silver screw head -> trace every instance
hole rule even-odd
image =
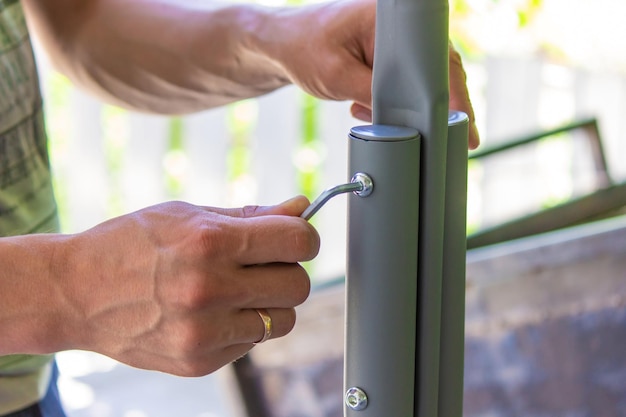
[[[347,390],[345,396],[345,402],[347,406],[351,409],[356,411],[360,411],[366,408],[368,404],[368,399],[366,393],[361,389],[357,387],[352,387]]]
[[[359,172],[354,175],[351,180],[351,183],[359,183],[362,188],[358,190],[353,193],[361,197],[365,197],[369,196],[372,192],[374,187],[373,180],[368,174]]]

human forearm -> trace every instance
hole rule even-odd
[[[264,94],[291,82],[314,96],[324,99],[353,101],[352,114],[359,119],[371,122],[371,92],[376,0],[334,0],[297,7],[270,8],[251,4],[224,4],[208,0],[23,0],[27,8],[30,23],[36,28],[57,66],[79,84],[115,103],[132,108],[162,113],[181,113],[194,111]],[[470,148],[478,146],[479,140],[465,82],[465,74],[458,54],[450,48],[450,103],[455,110],[465,111],[470,117]]]
[[[75,82],[111,102],[135,109],[161,113],[183,113],[220,105],[237,100],[260,95],[281,87],[289,82],[281,68],[259,49],[254,37],[268,17],[269,9],[252,5],[236,5],[202,1],[146,0],[93,0],[81,3],[75,0],[27,0],[26,4],[29,20],[36,29],[55,65]]]

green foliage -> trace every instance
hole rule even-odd
[[[168,143],[167,152],[165,156],[165,173],[166,189],[171,197],[176,198],[181,195],[184,190],[185,184],[184,172],[185,173],[186,160],[184,134],[184,127],[183,120],[179,117],[172,117],[169,122]]]
[[[517,16],[517,29],[522,30],[529,29],[544,5],[544,0],[518,0],[514,1],[508,0],[450,0],[450,37],[456,48],[467,58],[475,57],[483,52],[485,40],[480,38],[484,27],[500,27],[502,23],[502,14]]]
[[[541,7],[544,0],[526,0],[524,4],[517,10],[519,27],[525,27],[531,23],[534,17]]]
[[[302,123],[301,138],[301,146],[307,150],[311,150],[313,153],[318,140],[318,115],[319,101],[315,98],[307,94],[302,93],[301,98]],[[298,167],[298,181],[300,192],[312,199],[317,192],[317,180],[318,176],[315,168],[309,169]]]
[[[45,103],[46,126],[48,135],[48,144],[50,156],[52,161],[64,161],[68,145],[69,129],[70,121],[72,117],[69,107],[69,93],[71,89],[71,83],[67,78],[58,73],[52,73],[49,77],[46,85],[47,99]],[[59,215],[62,226],[68,224],[69,217],[67,201],[68,199],[68,188],[58,167],[53,166],[52,173],[53,184],[58,205]]]

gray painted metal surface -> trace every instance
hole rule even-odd
[[[345,391],[356,386],[368,395],[368,407],[358,411],[345,407],[345,415],[357,417],[408,416],[413,415],[415,367],[417,270],[419,191],[419,165],[420,141],[417,130],[402,127],[400,133],[386,137],[379,133],[389,128],[374,126],[372,133],[363,128],[353,128],[349,148],[349,172],[363,172],[369,175],[376,185],[373,192],[367,199],[349,195],[348,205],[349,227],[347,298]],[[406,130],[413,132],[407,140]]]
[[[446,170],[445,195],[445,219],[441,250],[445,252],[441,276],[433,278],[441,282],[440,302],[442,315],[440,353],[435,360],[441,360],[436,380],[424,382],[440,384],[432,391],[416,385],[425,372],[419,362],[420,346],[431,342],[420,338],[418,320],[426,313],[419,301],[420,283],[433,277],[419,275],[420,209],[423,203],[419,191],[424,178],[420,178],[420,140],[417,130],[405,127],[381,125],[366,126],[353,128],[350,137],[350,172],[367,172],[376,184],[374,193],[366,199],[349,198],[349,230],[346,323],[346,353],[344,385],[345,392],[365,392],[367,406],[354,407],[352,396],[346,398],[345,416],[415,415],[415,405],[437,403],[439,416],[456,417],[462,413],[463,382],[465,273],[465,246],[467,178],[467,145],[468,117],[462,112],[452,112],[449,117],[449,144],[444,166]],[[435,397],[419,397],[423,391]],[[424,245],[437,245],[425,238]]]
[[[465,298],[466,240],[467,176],[468,134],[469,119],[465,113],[451,112],[449,122],[446,167],[444,241],[443,269],[442,274],[442,300],[440,358],[438,404],[438,417],[458,417],[462,415],[463,406],[464,332]]]
[[[419,267],[417,278],[417,305],[416,376],[414,386],[416,397],[414,412],[402,416],[436,417],[438,413],[439,368],[442,270],[443,266],[443,248],[445,169],[447,153],[448,86],[448,5],[446,0],[380,0],[377,4],[376,39],[373,79],[373,123],[416,127],[422,136],[421,150],[420,219],[419,245],[418,249]],[[349,246],[354,243],[349,236]]]
[[[377,4],[376,39],[373,86],[373,133],[364,138],[353,132],[350,145],[350,172],[361,171],[371,174],[377,184],[375,194],[368,200],[349,199],[346,350],[344,389],[359,388],[367,395],[368,405],[356,410],[346,398],[345,417],[390,416],[450,417],[459,415],[462,405],[465,230],[467,163],[467,117],[460,113],[448,114],[448,3],[441,0],[380,0]],[[392,134],[386,139],[384,131],[388,125],[415,128],[422,139],[413,143]],[[449,129],[456,142],[448,150]]]

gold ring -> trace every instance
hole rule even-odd
[[[255,309],[258,314],[262,320],[264,329],[264,334],[262,338],[258,341],[252,344],[259,344],[264,342],[269,339],[272,333],[272,321],[271,317],[266,309]]]

